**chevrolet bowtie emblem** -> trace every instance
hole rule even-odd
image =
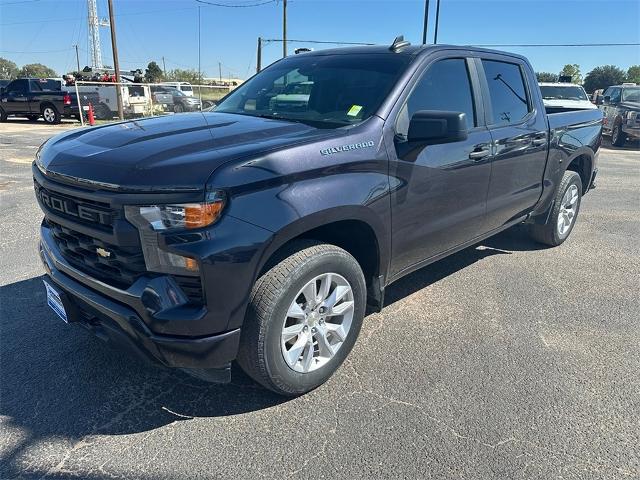
[[[104,258],[108,258],[111,256],[111,252],[101,247],[97,247],[99,248],[96,248],[96,253],[100,256]]]

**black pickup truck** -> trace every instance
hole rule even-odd
[[[398,38],[392,45],[323,50],[288,57],[273,64],[233,91],[213,111],[119,123],[64,133],[41,146],[33,166],[36,195],[44,214],[40,246],[49,304],[65,321],[83,326],[103,338],[128,347],[157,364],[184,369],[192,375],[218,382],[228,381],[233,360],[261,385],[284,395],[299,395],[321,385],[338,368],[355,344],[367,309],[383,308],[385,287],[403,276],[524,221],[535,239],[553,247],[565,242],[574,227],[583,196],[593,185],[601,139],[602,112],[594,110],[546,114],[533,70],[524,57],[489,50],[450,46],[412,46]],[[309,85],[305,107],[272,101],[294,82]]]
[[[49,79],[23,78],[14,80],[5,87],[0,90],[0,121],[5,122],[9,116],[20,116],[35,120],[42,117],[46,123],[53,124],[59,123],[62,117],[75,118],[79,119],[80,115],[76,93],[62,91],[60,87],[60,81]],[[82,103],[87,107],[91,101],[95,106],[99,103],[97,94],[83,94]]]

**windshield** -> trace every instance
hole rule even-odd
[[[640,102],[640,87],[635,87],[637,88],[623,88],[622,93],[622,101],[635,102]]]
[[[270,66],[239,87],[222,101],[214,110],[218,112],[231,113],[281,119],[300,122],[321,128],[335,128],[361,122],[376,112],[411,59],[403,55],[381,54],[364,54],[360,55],[302,56],[289,57]]]
[[[181,85],[180,88],[181,91],[186,92],[193,92],[193,90],[191,86],[187,85]]]
[[[543,98],[543,99],[582,100],[588,100],[585,92],[582,87],[571,85],[566,86],[540,86]]]

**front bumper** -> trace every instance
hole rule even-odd
[[[132,351],[151,363],[171,367],[186,369],[207,369],[210,373],[209,377],[221,382],[230,381],[230,363],[235,359],[239,345],[240,329],[235,329],[212,336],[187,337],[157,334],[151,331],[131,305],[127,303],[127,297],[131,303],[136,299],[127,291],[119,290],[89,277],[72,266],[63,258],[47,231],[43,227],[39,252],[50,281],[60,292],[70,322],[85,327],[104,340]],[[100,292],[99,289],[112,289],[108,296]]]
[[[625,134],[631,139],[640,139],[640,126],[630,126],[626,124],[623,124],[622,129]]]

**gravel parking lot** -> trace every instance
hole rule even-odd
[[[237,370],[232,385],[207,385],[179,373],[143,366],[80,329],[64,324],[47,308],[36,244],[41,215],[33,196],[29,165],[38,145],[51,135],[77,124],[48,127],[43,124],[16,121],[0,125],[1,266],[0,271],[0,478],[164,479],[191,478],[346,478],[593,479],[640,478],[640,151],[637,145],[623,149],[602,149],[598,188],[585,197],[577,224],[570,239],[558,249],[546,249],[530,241],[516,228],[406,277],[388,289],[386,309],[367,317],[359,340],[347,362],[326,385],[301,398],[286,401],[258,387]]]

